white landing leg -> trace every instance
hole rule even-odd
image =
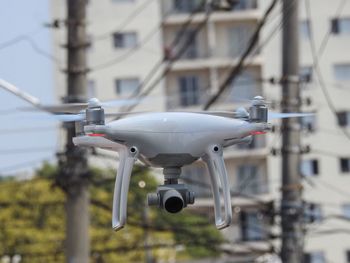
[[[231,203],[230,188],[227,176],[227,174],[223,157],[222,147],[217,145],[212,145],[208,147],[205,155],[201,158],[206,164],[208,168],[211,181],[211,184],[214,202],[215,220],[216,227],[219,229],[227,228],[231,223],[232,219],[232,210]],[[219,189],[218,180],[222,188],[223,197],[224,205],[224,216],[222,215],[221,206],[220,187]]]
[[[127,199],[131,175],[133,166],[137,158],[139,153],[137,147],[132,147],[128,148],[124,147],[118,151],[119,153],[120,162],[116,178],[114,194],[113,200],[112,223],[112,228],[117,231],[124,227],[126,222],[127,212]]]

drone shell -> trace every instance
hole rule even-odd
[[[210,144],[215,144],[225,146],[231,145],[249,135],[256,130],[262,131],[267,129],[266,123],[251,123],[246,121],[202,114],[181,112],[167,112],[163,113],[153,113],[143,114],[111,122],[105,125],[95,125],[85,126],[85,132],[90,135],[97,134],[103,134],[104,138],[118,144],[122,144],[131,147],[136,147],[139,151],[141,156],[148,161],[151,165],[165,167],[171,163],[172,166],[182,166],[191,163],[204,155],[207,148]],[[75,139],[75,143],[79,145],[79,141]],[[90,139],[86,139],[86,144]]]

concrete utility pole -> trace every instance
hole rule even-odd
[[[66,237],[65,250],[67,263],[85,263],[89,262],[90,247],[89,246],[89,205],[88,176],[87,153],[85,149],[75,147],[72,142],[72,138],[75,134],[75,129],[74,124],[70,123],[66,125],[67,135],[67,141],[65,153],[61,156],[60,163],[60,172],[58,180],[59,185],[66,191]],[[67,103],[82,102],[86,102],[87,86],[87,81],[86,76],[87,72],[86,53],[86,49],[88,45],[86,34],[86,0],[67,0],[67,21],[66,19],[67,31],[67,96],[63,101]]]
[[[282,120],[282,146],[281,150],[282,156],[282,197],[281,208],[282,230],[282,240],[281,257],[283,263],[298,263],[303,262],[303,245],[302,218],[303,212],[301,196],[302,190],[300,170],[300,127],[298,118],[291,118]],[[283,0],[282,10],[283,15],[282,72],[282,112],[300,112],[299,68],[299,34],[298,30],[299,26],[298,19],[298,0]]]

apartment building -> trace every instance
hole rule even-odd
[[[167,73],[155,86],[151,94],[152,102],[138,106],[138,110],[183,110],[200,109],[202,104],[217,91],[229,72],[228,68],[236,65],[265,10],[271,3],[266,0],[238,0],[235,5],[229,6],[222,10],[213,10],[207,19],[207,8],[198,9],[202,1],[174,0],[110,0],[94,1],[90,0],[88,6],[88,31],[91,41],[88,56],[90,71],[89,76],[89,95],[105,99],[121,98],[129,95],[137,89],[155,65],[164,58],[165,62],[160,68],[149,83],[157,79],[168,63],[172,63]],[[339,0],[332,1],[332,7],[327,0],[310,0],[311,16],[307,12],[303,0],[300,4],[300,76],[304,111],[317,113],[301,119],[302,143],[310,146],[310,153],[303,155],[300,170],[304,178],[305,219],[314,222],[308,225],[305,240],[306,262],[350,262],[350,237],[345,230],[350,226],[346,220],[336,219],[335,215],[350,219],[350,198],[346,187],[350,182],[350,144],[341,130],[350,127],[349,85],[350,79],[350,53],[346,51],[350,43],[350,6]],[[249,256],[249,252],[244,244],[248,244],[257,249],[269,249],[271,243],[267,241],[270,231],[279,236],[278,219],[272,224],[269,212],[272,200],[277,211],[279,207],[281,169],[278,151],[280,138],[276,121],[276,132],[269,135],[256,135],[251,145],[240,145],[227,149],[224,153],[231,186],[234,217],[234,225],[223,231],[230,241],[246,241],[243,245],[236,244],[236,251]],[[232,110],[240,106],[249,106],[243,99],[250,99],[256,95],[262,95],[270,101],[279,101],[281,86],[265,81],[271,78],[279,79],[281,75],[281,8],[279,3],[270,16],[259,37],[259,44],[248,58],[244,71],[235,80],[212,109]],[[199,162],[183,168],[183,178],[197,194],[195,209],[204,213],[213,210],[208,174],[203,163]],[[320,80],[313,68],[314,62],[310,46],[312,38],[316,44],[320,70],[328,93],[327,97],[334,103],[334,110],[330,109],[321,87]],[[64,59],[64,51],[57,46],[64,38],[64,28],[54,32],[55,53]],[[53,18],[65,18],[64,3],[55,1],[52,6]],[[65,83],[64,75],[56,71],[57,96],[63,96]],[[178,60],[171,62],[188,38],[193,38],[188,47]],[[191,23],[185,32],[181,33],[183,26],[191,18]],[[193,37],[193,32],[204,23],[202,29]],[[172,45],[179,34],[183,34],[181,40]],[[279,247],[278,239],[270,241]]]

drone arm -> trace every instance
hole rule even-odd
[[[221,147],[214,145],[216,146],[211,146],[207,149],[206,154],[202,157],[203,161],[207,164],[211,181],[213,196],[214,200],[215,220],[216,226],[219,230],[229,226],[232,220],[232,214],[231,201],[230,190],[226,170]],[[220,191],[218,183],[218,176],[223,190],[224,210],[225,214],[223,218],[221,211],[221,206]]]
[[[120,159],[120,163],[117,174],[115,185],[114,195],[113,200],[112,223],[112,228],[117,231],[124,227],[126,222],[127,212],[127,198],[129,187],[131,174],[134,163],[136,160],[138,155],[138,151],[136,147],[129,148],[125,147],[119,151]]]

